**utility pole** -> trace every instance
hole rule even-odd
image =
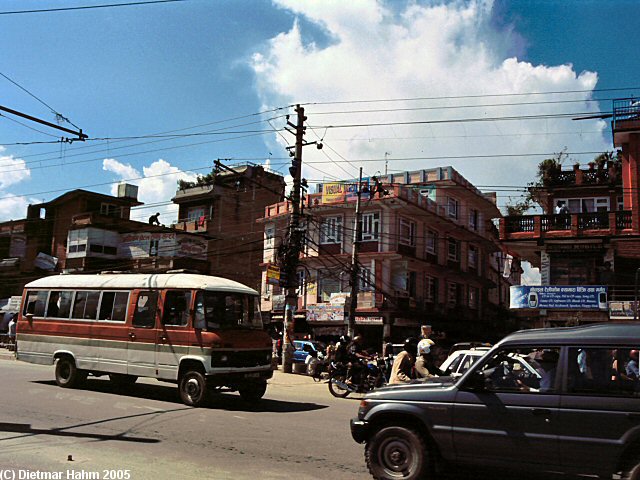
[[[301,184],[302,148],[305,144],[304,139],[305,128],[304,123],[305,119],[303,106],[296,105],[297,125],[287,122],[289,126],[295,129],[295,136],[296,140],[290,172],[293,178],[293,187],[290,197],[292,211],[290,217],[288,243],[284,260],[284,270],[286,274],[286,282],[287,290],[285,302],[282,362],[283,372],[292,373],[293,346],[291,340],[291,335],[294,329],[294,313],[297,308],[298,299],[297,292],[298,284],[297,269],[299,261],[299,257],[302,247],[302,231],[300,226],[301,208]]]
[[[67,141],[78,140],[83,141],[89,137],[83,133],[81,129],[77,131],[71,130],[38,118],[0,105],[0,110],[26,119],[35,122],[45,125],[52,128],[76,135],[79,138],[75,139],[70,139]]]
[[[359,178],[356,191],[357,195],[354,222],[354,231],[352,247],[351,270],[351,283],[350,302],[348,318],[348,335],[353,338],[355,329],[355,317],[357,305],[357,301],[359,276],[358,255],[359,245],[361,237],[360,232],[360,213],[362,174],[362,167],[360,167],[359,174]]]

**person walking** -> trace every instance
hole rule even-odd
[[[405,340],[402,353],[401,351],[395,358],[393,364],[389,384],[401,384],[410,383],[414,376],[414,371],[415,357],[417,350],[418,339],[410,337]]]

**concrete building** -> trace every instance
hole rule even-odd
[[[435,331],[442,332],[452,339],[481,340],[499,338],[506,323],[506,285],[520,282],[520,262],[512,260],[511,275],[502,276],[502,266],[506,257],[497,240],[497,230],[491,220],[501,217],[494,194],[483,194],[451,167],[445,167],[386,175],[379,179],[383,192],[362,195],[359,258],[360,272],[358,302],[355,320],[356,330],[364,335],[370,345],[379,346],[386,334],[399,341],[408,335],[418,335],[420,325],[430,324]],[[304,211],[306,240],[298,272],[300,288],[296,327],[299,333],[306,330],[317,337],[338,335],[346,331],[344,314],[348,309],[349,283],[355,212],[355,182],[351,181],[323,185],[320,192],[307,195]],[[287,201],[267,206],[262,221],[264,232],[264,247],[262,289],[262,306],[275,323],[282,320],[285,293],[273,278],[280,262],[279,248],[285,238],[292,206]]]

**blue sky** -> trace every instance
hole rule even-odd
[[[0,75],[0,105],[54,122],[56,117],[42,101],[89,134],[89,142],[55,143],[62,133],[12,116],[0,117],[0,220],[25,217],[27,204],[48,200],[77,187],[108,193],[120,179],[140,185],[140,199],[148,204],[133,214],[139,220],[158,210],[164,224],[175,220],[175,209],[169,204],[178,179],[207,173],[216,158],[231,159],[227,163],[268,162],[271,168],[286,172],[288,159],[284,146],[294,140],[282,129],[289,104],[304,103],[308,119],[307,141],[324,139],[324,150],[304,149],[304,175],[312,182],[356,176],[360,165],[368,176],[383,170],[387,158],[389,171],[451,165],[482,190],[499,190],[501,205],[518,195],[517,188],[534,179],[537,164],[547,152],[572,151],[570,162],[588,162],[597,152],[613,148],[607,122],[549,118],[542,120],[499,120],[504,117],[609,111],[610,99],[640,94],[637,72],[640,38],[635,23],[640,16],[640,2],[630,0],[405,2],[280,0],[276,1],[194,0],[173,3],[28,14],[1,14],[10,11],[115,3],[108,0],[1,0],[0,9],[0,72],[37,97],[39,101]],[[483,122],[402,125],[407,122],[436,121],[482,118]],[[172,138],[148,136],[172,131],[186,136]],[[344,125],[364,123],[370,126],[357,128]]]

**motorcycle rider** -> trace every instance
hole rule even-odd
[[[417,350],[417,358],[415,364],[415,376],[417,379],[443,375],[443,373],[435,364],[431,349],[435,343],[429,339],[423,339],[418,343]]]
[[[410,383],[414,376],[415,355],[417,351],[418,340],[414,337],[410,337],[405,340],[402,352],[401,352],[395,357],[389,383],[392,384],[397,384]]]
[[[348,352],[350,359],[351,366],[350,373],[351,378],[354,385],[357,385],[357,390],[363,390],[363,384],[366,374],[367,366],[372,357],[366,353],[362,345],[362,335],[356,335],[348,347]]]

